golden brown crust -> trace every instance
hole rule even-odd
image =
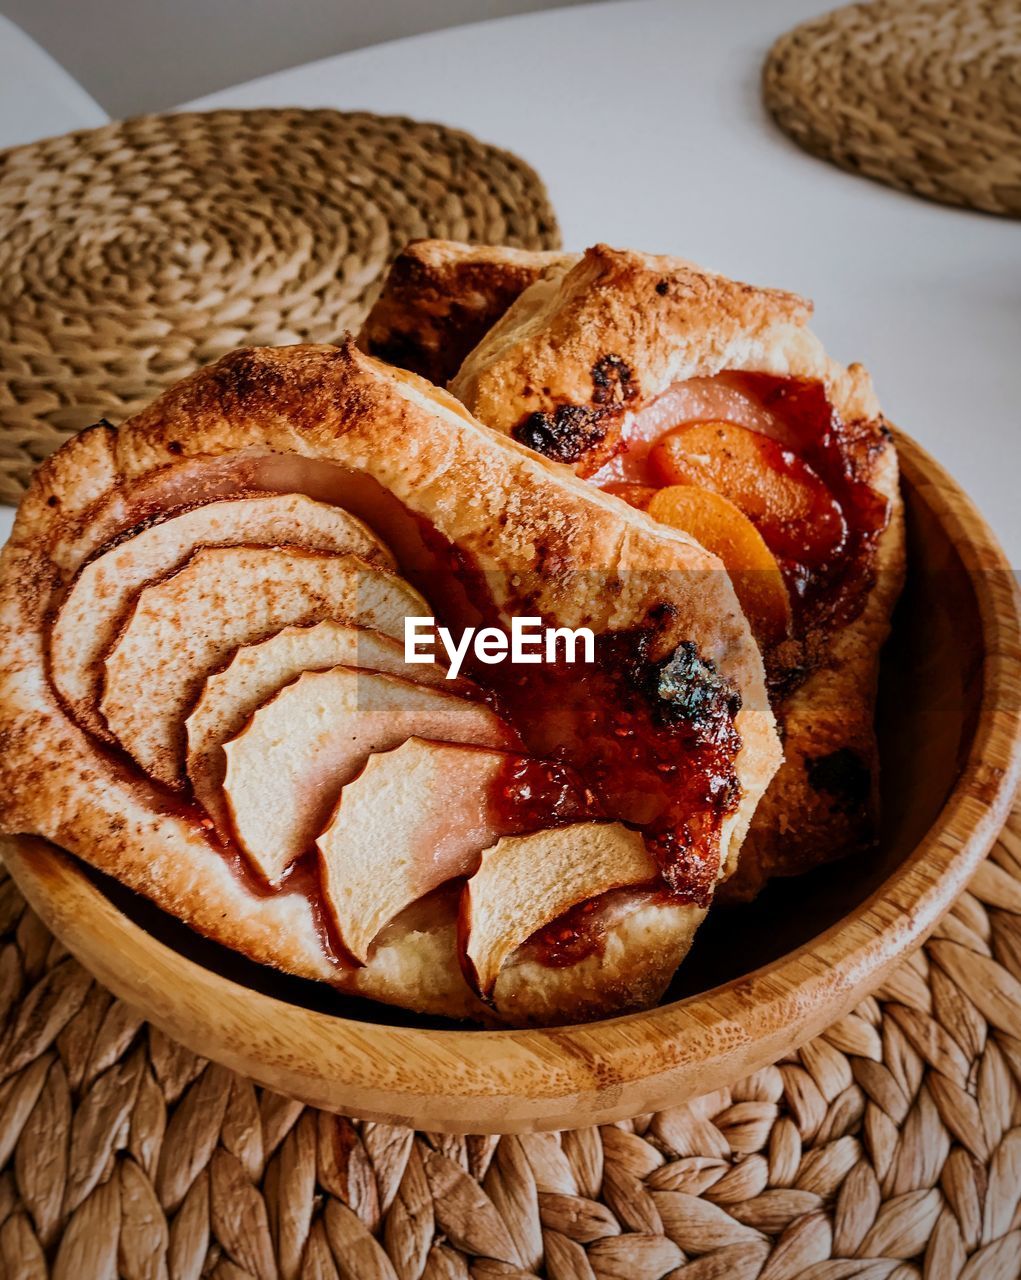
[[[367,968],[338,975],[326,961],[308,902],[297,893],[262,897],[235,876],[198,815],[106,751],[71,720],[56,698],[48,677],[47,634],[53,608],[87,556],[147,515],[252,490],[309,491],[315,498],[356,476],[435,530],[483,569],[498,604],[514,605],[515,580],[543,557],[532,600],[533,608],[571,626],[585,623],[598,630],[642,621],[651,605],[665,601],[676,608],[666,644],[689,638],[714,659],[745,700],[736,722],[744,742],[735,764],[744,795],[726,837],[746,824],[779,755],[764,688],[761,662],[722,566],[683,535],[665,531],[547,461],[483,428],[452,398],[414,377],[385,368],[348,344],[236,352],[172,389],[118,431],[103,426],[77,437],[40,469],[0,560],[0,829],[41,834],[157,901],[193,927],[266,963],[425,1011],[468,1017],[481,1012],[453,964],[453,924],[424,925],[414,913],[391,924]],[[601,996],[590,972],[572,979],[557,977],[556,1017],[614,1009],[620,990],[619,974]],[[689,910],[677,907],[671,947],[656,941],[655,962],[636,954],[645,990],[666,982],[693,929]],[[618,597],[604,590],[608,572],[639,565]],[[535,994],[535,1018],[551,1017],[549,992]],[[530,1018],[528,989],[515,998],[514,1017]]]
[[[457,371],[463,360],[520,294],[551,268],[574,262],[576,257],[556,252],[531,251],[493,246],[476,246],[447,241],[423,240],[411,242],[391,264],[381,293],[365,321],[358,339],[359,347],[378,358],[421,375],[437,385],[444,385]]]
[[[830,637],[822,664],[779,708],[786,760],[757,812],[741,852],[741,867],[724,892],[730,897],[751,897],[771,874],[792,874],[846,852],[867,837],[869,809],[874,807],[878,768],[873,716],[879,654],[904,574],[904,541],[895,449],[883,433],[879,407],[868,374],[860,365],[843,366],[830,359],[807,326],[811,305],[793,294],[749,286],[706,271],[689,262],[596,245],[569,270],[541,280],[522,294],[464,361],[450,388],[478,418],[505,435],[512,435],[591,476],[616,449],[625,415],[653,400],[677,382],[732,370],[818,380],[844,421],[865,424],[858,464],[858,476],[890,501],[890,523],[878,541],[875,581],[860,616]],[[863,790],[874,803],[862,806]]]
[[[794,294],[755,288],[706,271],[682,260],[596,246],[557,282],[541,282],[525,292],[466,359],[450,388],[478,418],[505,434],[513,434],[534,415],[555,416],[566,407],[598,417],[600,427],[612,431],[628,407],[650,401],[677,381],[730,369],[825,378],[829,390],[840,390],[857,399],[863,389],[829,362],[818,341],[805,327],[811,307]],[[851,417],[874,416],[857,404]]]
[[[706,912],[695,906],[648,900],[631,910],[608,932],[602,952],[566,969],[550,969],[525,954],[501,971],[495,991],[496,1000],[505,1017],[516,1023],[543,1023],[557,1020],[556,1011],[568,991],[577,1021],[599,1017],[609,1004],[619,1012],[647,1008],[662,998],[671,977],[685,957]]]

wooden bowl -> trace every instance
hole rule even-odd
[[[576,1027],[500,1032],[451,1028],[338,995],[328,988],[275,974],[210,944],[43,841],[21,837],[5,842],[2,852],[14,877],[42,919],[99,979],[173,1037],[278,1091],[319,1107],[437,1132],[506,1132],[591,1125],[666,1107],[727,1084],[785,1054],[849,1010],[927,935],[989,849],[1007,815],[1019,773],[1021,725],[1021,647],[1017,583],[984,522],[954,482],[913,441],[899,438],[909,525],[910,579],[884,656],[879,721],[885,783],[883,832],[878,852],[772,887],[753,905],[712,912],[666,1003],[647,1012]]]

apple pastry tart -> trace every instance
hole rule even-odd
[[[873,721],[879,654],[903,577],[904,547],[896,451],[865,369],[835,363],[807,327],[810,305],[790,293],[749,287],[681,260],[595,246],[582,255],[533,254],[425,241],[410,245],[395,263],[359,340],[389,358],[409,353],[414,360],[444,350],[450,389],[476,417],[671,528],[683,530],[723,560],[761,647],[786,761],[759,807],[724,892],[732,898],[752,897],[770,876],[798,873],[869,844],[875,833],[878,763]],[[470,351],[463,349],[468,313],[491,324]]]
[[[119,429],[103,424],[81,433],[38,470],[0,562],[0,826],[46,838],[153,901],[197,931],[266,965],[416,1011],[514,1024],[576,1020],[649,1004],[661,995],[682,958],[780,760],[760,654],[721,562],[684,533],[663,528],[516,441],[484,428],[448,393],[364,355],[351,343],[237,352],[175,387]],[[570,663],[565,646],[540,663],[491,662],[483,645],[464,651],[457,674],[405,645],[406,620],[435,618],[451,635],[484,626],[499,635],[521,616],[591,632],[592,654]]]

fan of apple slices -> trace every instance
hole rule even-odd
[[[244,873],[268,892],[284,890],[299,869],[312,876],[333,949],[342,963],[366,965],[379,935],[407,908],[450,882],[463,882],[458,945],[463,972],[478,996],[489,997],[504,962],[532,936],[582,902],[617,889],[654,882],[658,871],[640,836],[614,823],[597,821],[581,799],[558,810],[557,828],[527,831],[513,807],[496,803],[510,780],[545,772],[564,791],[563,769],[525,756],[518,735],[488,706],[479,689],[430,662],[404,662],[404,618],[431,615],[427,602],[399,574],[393,554],[366,525],[341,508],[298,494],[257,493],[208,503],[163,518],[97,552],[76,576],[53,622],[50,644],[52,678],[63,701],[80,723],[185,803],[195,801],[224,847],[242,854]]]
[[[192,931],[262,966],[420,1014],[516,1025],[576,1021],[648,1006],[664,994],[735,855],[780,755],[760,654],[721,562],[690,537],[672,533],[478,422],[445,392],[369,359],[348,338],[338,345],[239,350],[173,387],[131,420],[81,431],[37,471],[0,557],[0,833],[42,839],[147,900]],[[547,634],[541,661],[493,660],[478,642],[487,633],[535,617]],[[406,651],[408,619],[430,619],[433,609],[450,667]],[[562,642],[585,629],[580,656]]]

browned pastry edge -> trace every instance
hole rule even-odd
[[[904,535],[896,453],[885,432],[869,376],[861,365],[844,366],[830,359],[807,325],[811,304],[793,294],[739,283],[683,260],[597,246],[527,288],[464,361],[450,388],[482,422],[507,436],[534,414],[555,422],[566,406],[583,423],[643,406],[678,381],[733,370],[820,380],[843,420],[875,426],[865,435],[859,459],[861,477],[890,502],[891,519],[878,544],[875,581],[860,616],[831,636],[822,665],[778,708],[786,759],[754,817],[736,874],[722,892],[732,898],[753,896],[771,874],[795,874],[862,845],[877,801],[878,758],[873,722],[879,655],[904,575]],[[414,299],[409,289],[404,298],[406,327],[411,330]],[[593,462],[578,468],[588,473],[603,460],[597,449]]]
[[[684,535],[662,529],[559,467],[480,426],[454,399],[414,376],[387,368],[359,352],[350,339],[342,346],[239,350],[176,386],[118,430],[101,425],[78,435],[39,469],[0,560],[0,830],[43,835],[152,899],[200,931],[271,965],[410,1008],[456,1016],[484,1015],[456,969],[453,919],[436,921],[420,903],[386,929],[367,968],[339,973],[326,962],[307,901],[294,893],[262,898],[244,886],[192,817],[135,770],[120,764],[71,720],[56,699],[47,674],[48,623],[53,605],[87,556],[148,513],[221,493],[224,476],[246,475],[257,459],[283,455],[288,467],[324,460],[370,477],[484,568],[497,599],[513,600],[512,577],[543,559],[534,608],[566,624],[602,630],[637,625],[653,603],[668,602],[674,611],[668,644],[691,638],[738,688],[744,703],[736,721],[744,744],[736,760],[742,803],[725,824],[723,853],[740,838],[780,758],[759,655],[721,565]],[[701,914],[688,906],[662,905],[632,914],[612,929],[605,954],[559,970],[510,965],[497,982],[496,1005],[514,1022],[593,1017],[660,994],[686,950]]]
[[[904,520],[895,448],[888,443],[873,472],[871,486],[891,501],[890,523],[878,540],[874,582],[859,616],[831,635],[824,661],[795,692],[775,707],[783,741],[784,761],[755,812],[734,876],[721,888],[725,900],[750,900],[772,876],[795,875],[861,850],[873,842],[878,814],[880,763],[874,721],[881,651],[890,630],[890,619],[905,576]]]
[[[487,425],[508,435],[530,413],[551,413],[564,404],[601,410],[606,404],[604,390],[592,376],[601,361],[612,360],[626,371],[628,401],[632,406],[648,402],[674,383],[692,377],[710,376],[726,369],[822,379],[830,399],[848,420],[877,417],[879,411],[867,373],[858,364],[845,368],[830,360],[807,326],[811,305],[796,295],[772,289],[760,289],[705,270],[683,260],[596,245],[565,273],[537,282],[518,299],[464,362],[450,389]]]
[[[551,268],[567,268],[577,257],[553,251],[529,251],[496,246],[468,245],[448,241],[424,240],[411,242],[391,263],[380,295],[363,324],[357,343],[367,353],[420,375],[438,385],[445,385],[456,373],[463,360],[516,299],[529,286]]]

